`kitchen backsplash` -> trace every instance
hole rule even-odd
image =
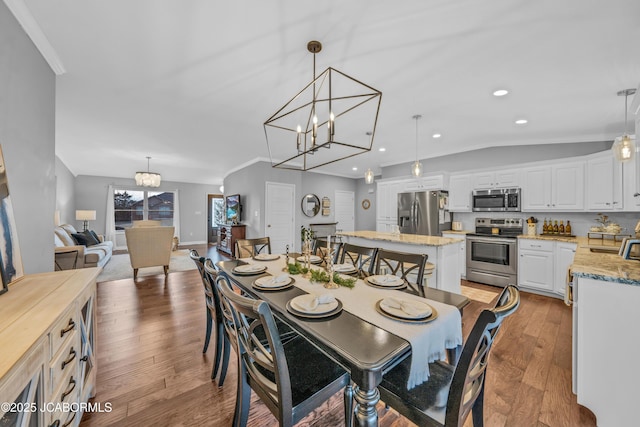
[[[532,216],[538,220],[537,227],[537,233],[541,235],[543,222],[545,218],[558,221],[563,220],[566,226],[567,220],[571,221],[572,230],[572,234],[579,236],[586,236],[592,226],[600,225],[597,220],[598,213],[539,212],[531,213],[522,212],[502,213],[490,212],[484,213],[478,212],[464,213],[458,212],[453,214],[453,220],[462,222],[463,230],[474,230],[475,218],[522,218],[525,220]],[[622,228],[621,234],[627,234],[634,235],[634,230],[636,225],[640,219],[640,213],[636,212],[601,212],[605,215],[608,215],[610,221],[619,224]]]

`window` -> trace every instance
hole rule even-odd
[[[114,202],[115,224],[116,231],[131,227],[134,221],[141,220],[160,220],[163,226],[172,226],[174,217],[174,202],[175,196],[174,192],[163,192],[140,190],[136,190],[114,189]]]

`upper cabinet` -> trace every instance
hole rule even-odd
[[[474,184],[473,177],[475,175],[469,174],[456,174],[450,176],[449,185],[449,210],[452,212],[471,212],[471,196]]]
[[[520,186],[520,169],[506,169],[504,170],[481,172],[473,174],[474,189],[482,189],[501,188],[516,187]]]
[[[445,189],[444,180],[444,175],[434,175],[432,176],[428,176],[415,179],[410,179],[406,181],[402,191],[416,191],[437,190],[441,190]]]
[[[377,221],[393,221],[393,223],[397,223],[397,194],[403,191],[406,183],[403,181],[390,181],[386,182],[377,182]]]
[[[554,210],[567,211],[584,210],[584,199],[585,181],[584,177],[585,161],[575,161],[573,162],[559,163],[549,166],[525,167],[522,172],[523,181],[522,186],[522,211],[545,211]]]
[[[623,210],[623,167],[621,163],[617,162],[610,151],[606,151],[589,157],[586,162],[587,172],[586,187],[587,209],[592,210],[600,211]]]

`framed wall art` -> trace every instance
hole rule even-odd
[[[0,294],[7,291],[9,285],[23,277],[24,275],[14,215],[10,197],[6,167],[2,150],[0,145],[0,272],[2,283],[0,286]]]

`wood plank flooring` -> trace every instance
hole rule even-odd
[[[222,388],[210,380],[213,348],[202,354],[205,326],[205,312],[202,286],[196,270],[170,273],[165,281],[164,276],[143,277],[134,284],[132,278],[98,284],[97,363],[97,392],[94,402],[111,403],[113,410],[109,412],[85,414],[80,426],[231,426],[235,398],[236,376],[235,359],[230,364],[227,378]],[[571,391],[571,309],[558,300],[522,292],[521,308],[506,321],[494,345],[487,376],[485,403],[485,425],[489,427],[514,426],[558,427],[565,426],[596,426],[595,419],[589,410],[578,405]],[[324,427],[343,425],[342,397],[339,393],[297,425]],[[254,394],[248,426],[277,426],[277,421]],[[404,427],[414,425],[393,410],[385,411],[383,403],[379,405],[380,427]],[[490,305],[473,301],[464,309],[463,334],[467,335],[480,311]],[[195,248],[215,261],[224,257],[214,249],[203,245]],[[465,281],[466,286],[496,290],[491,287]]]

